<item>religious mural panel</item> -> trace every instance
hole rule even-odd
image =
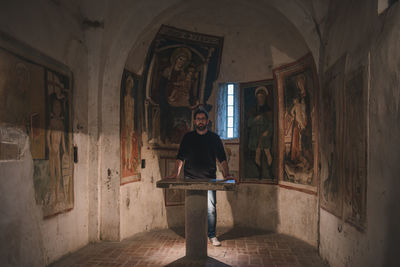
[[[30,138],[30,145],[34,166],[34,181],[36,201],[42,206],[44,218],[73,209],[74,203],[73,168],[72,117],[71,103],[72,97],[72,75],[68,68],[28,47],[17,42],[11,44],[2,40],[2,44],[8,48],[0,48],[0,93],[2,102],[0,106],[0,126],[16,127],[28,133]],[[31,59],[27,59],[31,55],[38,55]]]
[[[344,215],[344,219],[355,226],[360,230],[364,230],[366,226],[366,210],[367,170],[367,98],[366,71],[364,65],[351,73],[346,78],[346,84],[344,94],[344,110],[345,114],[344,119],[344,151],[343,155],[344,187],[343,209]]]
[[[279,170],[280,176],[280,180],[292,185],[301,185],[316,188],[317,184],[315,171],[317,144],[315,139],[316,127],[315,123],[316,95],[318,87],[318,80],[313,59],[311,55],[307,55],[295,63],[275,69],[274,74],[277,84],[279,104],[279,108],[280,150],[279,148],[280,164]]]
[[[164,189],[165,202],[165,206],[180,206],[184,205],[185,201],[185,190],[169,189]],[[162,177],[165,177],[170,174],[174,172],[175,168],[176,160],[176,158],[172,157],[161,157],[160,160],[160,170]],[[182,170],[179,177],[179,178],[183,180],[183,168]]]
[[[239,169],[240,163],[239,165],[240,160],[239,155],[240,157],[239,150],[239,144],[235,143],[230,143],[225,141],[224,143],[224,147],[227,158],[228,165],[230,173],[233,177],[239,177]],[[222,176],[222,171],[221,174]]]
[[[276,156],[275,117],[276,97],[273,84],[273,80],[265,80],[256,82],[244,83],[240,85],[241,102],[240,151],[240,180],[243,182],[276,182]]]
[[[339,217],[342,217],[343,193],[343,124],[344,115],[343,96],[346,60],[348,57],[344,56],[325,72],[324,76],[323,89],[321,93],[321,123],[320,131],[321,135],[320,154],[321,159],[320,182],[320,195],[321,207],[326,210]]]
[[[137,75],[126,70],[124,70],[121,85],[121,96],[120,135],[121,157],[121,184],[124,184],[140,180],[140,165],[141,167],[140,153],[141,141],[140,143],[141,134],[139,104],[140,77]]]
[[[321,96],[321,155],[320,185],[321,191],[320,195],[321,207],[325,210],[344,220],[362,231],[366,229],[367,160],[368,150],[367,137],[368,129],[367,125],[368,113],[368,87],[367,83],[368,75],[365,62],[356,60],[361,56],[350,56],[344,55],[324,74],[324,89]],[[346,69],[352,67],[351,71]]]
[[[145,73],[146,81],[146,120],[149,143],[155,146],[178,146],[184,134],[193,128],[192,113],[197,107],[202,106],[209,112],[212,107],[207,103],[212,91],[213,83],[218,75],[222,50],[223,38],[186,31],[162,25],[150,48],[146,63]]]
[[[48,162],[50,178],[50,191],[55,192],[47,199],[49,205],[45,205],[44,214],[47,216],[53,215],[54,211],[60,212],[73,207],[73,182],[72,178],[73,174],[73,149],[71,129],[71,96],[72,92],[70,87],[71,83],[69,77],[57,72],[47,69],[46,74],[46,158]]]

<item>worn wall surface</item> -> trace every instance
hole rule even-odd
[[[73,102],[74,118],[73,124],[74,132],[73,142],[79,147],[79,163],[74,165],[74,179],[75,205],[72,211],[44,220],[41,207],[36,205],[33,184],[33,164],[26,132],[20,132],[16,135],[26,141],[20,160],[14,161],[5,161],[0,163],[1,194],[0,209],[0,260],[3,266],[42,266],[58,258],[87,244],[88,240],[88,195],[89,189],[87,185],[87,137],[85,133],[87,129],[87,100],[86,87],[88,78],[87,73],[87,53],[86,48],[83,44],[83,33],[74,16],[67,10],[61,8],[52,1],[0,1],[0,31],[32,47],[42,53],[62,63],[70,68],[74,74]],[[7,132],[16,130],[12,129],[1,129]]]
[[[224,37],[224,44],[219,77],[217,82],[247,82],[272,78],[272,69],[281,65],[293,62],[308,53],[309,49],[303,38],[292,24],[275,9],[255,8],[243,3],[206,2],[194,3],[188,8],[166,21],[165,24],[182,29]],[[285,189],[281,198],[277,193],[282,191],[276,185],[256,184],[241,184],[237,192],[218,192],[217,196],[218,226],[232,226],[251,227],[291,234],[314,245],[317,243],[317,228],[316,217],[317,213],[316,198],[300,192]],[[155,188],[154,182],[161,178],[158,163],[157,155],[169,152],[147,150],[148,146],[145,135],[143,141],[142,158],[146,159],[146,168],[142,170],[142,181],[121,186],[121,238],[127,237],[138,231],[149,230],[150,228],[184,226],[184,206],[164,207],[162,190]],[[136,73],[141,74],[144,68],[145,56],[152,40],[157,33],[160,23],[151,24],[150,30],[143,34],[130,51],[126,64],[127,69]],[[216,90],[214,90],[209,102],[215,107]],[[213,109],[210,114],[213,123],[215,114]],[[290,216],[294,212],[302,216]],[[236,157],[237,162],[231,164],[240,165]],[[151,193],[151,199],[147,198]]]
[[[326,32],[327,45],[324,53],[323,68],[327,69],[342,55],[347,52],[350,57],[356,57],[367,63],[370,53],[370,65],[369,86],[365,86],[363,90],[368,93],[369,110],[367,119],[369,127],[368,135],[367,202],[367,226],[365,231],[360,231],[346,222],[321,209],[320,222],[320,252],[323,258],[327,259],[332,266],[398,266],[399,234],[399,181],[398,177],[399,169],[398,159],[400,158],[398,147],[398,139],[400,127],[399,106],[400,101],[399,97],[400,57],[399,49],[400,45],[400,6],[398,2],[378,16],[378,1],[343,1],[331,6],[330,15]],[[354,61],[347,65],[349,72],[354,66]]]
[[[27,135],[20,131],[16,131],[23,141],[20,146],[22,150],[22,160],[10,162],[1,162],[0,167],[2,171],[2,184],[0,188],[1,202],[1,211],[0,230],[1,228],[0,242],[1,252],[0,257],[2,262],[9,266],[28,266],[30,263],[33,266],[41,266],[45,263],[44,254],[43,236],[40,225],[42,220],[41,215],[41,209],[36,205],[34,188],[33,183],[33,164],[32,159],[29,153],[29,139]],[[9,196],[10,191],[15,193]],[[22,188],[21,185],[27,185]]]
[[[89,101],[93,108],[89,110],[90,150],[89,173],[89,182],[91,186],[90,197],[89,233],[90,240],[119,240],[127,234],[137,231],[132,224],[122,222],[123,220],[130,221],[134,213],[128,213],[120,208],[127,198],[120,190],[129,190],[138,185],[127,185],[126,189],[119,186],[120,153],[119,148],[119,92],[121,77],[124,67],[136,73],[141,74],[145,57],[150,43],[159,28],[160,24],[169,24],[178,27],[187,22],[185,29],[225,36],[234,41],[242,39],[247,41],[238,41],[241,47],[248,48],[249,44],[263,56],[250,58],[255,62],[245,75],[232,62],[236,56],[227,56],[226,68],[231,65],[230,71],[246,80],[269,77],[270,73],[268,66],[265,73],[260,66],[272,61],[271,55],[277,56],[273,62],[278,65],[297,57],[296,53],[310,50],[317,58],[319,54],[319,34],[314,21],[323,24],[328,1],[292,1],[288,2],[259,0],[250,2],[241,0],[229,1],[184,1],[180,0],[168,1],[155,0],[119,1],[98,0],[94,6],[91,1],[87,0],[82,4],[91,26],[85,35],[89,51]],[[260,40],[271,40],[275,48],[269,47],[257,42],[252,43],[247,40]],[[160,215],[159,207],[147,207],[153,215],[145,219]],[[242,53],[238,59],[241,64],[245,63],[246,54]],[[252,25],[255,30],[246,35],[244,31],[249,31],[247,24]],[[235,79],[226,70],[224,79]],[[228,16],[227,8],[231,9],[235,16]],[[293,42],[289,50],[280,51],[285,47]],[[238,50],[228,50],[228,53],[237,54]],[[271,30],[262,32],[262,26]],[[59,0],[66,6],[69,1]],[[230,32],[227,26],[231,26],[235,31]],[[242,37],[234,37],[237,31]],[[196,21],[188,15],[201,19]],[[128,57],[134,59],[138,63],[133,63]],[[219,22],[214,25],[208,21]],[[282,43],[281,37],[288,42]],[[264,19],[271,23],[263,23]],[[126,232],[123,225],[128,227]],[[275,22],[269,18],[276,18]],[[277,26],[272,29],[271,24]],[[275,37],[270,37],[271,32]],[[129,195],[134,195],[132,191]]]
[[[367,230],[363,233],[321,209],[320,222],[320,252],[333,265],[372,266],[389,265],[397,248],[398,226],[399,221],[394,211],[399,210],[397,198],[399,185],[395,175],[399,170],[396,138],[399,134],[399,52],[400,39],[398,28],[400,12],[398,3],[378,17],[376,0],[332,1],[329,20],[325,19],[328,1],[229,0],[217,1],[174,0],[100,1],[39,0],[35,1],[1,1],[0,8],[0,30],[68,66],[74,74],[74,143],[79,147],[79,161],[74,167],[75,187],[75,206],[73,210],[46,220],[42,219],[40,207],[35,205],[32,179],[33,167],[29,149],[24,140],[24,156],[18,161],[0,162],[1,178],[7,181],[1,184],[0,254],[2,261],[14,265],[44,265],[92,241],[124,239],[138,232],[161,228],[183,226],[184,211],[182,206],[165,208],[163,190],[155,188],[155,182],[161,178],[159,158],[164,152],[150,149],[144,133],[141,158],[147,161],[140,181],[120,186],[120,155],[119,144],[120,84],[123,68],[141,75],[147,51],[161,24],[213,35],[224,36],[225,40],[218,82],[246,82],[272,78],[272,68],[295,61],[311,51],[319,67],[326,70],[345,52],[354,53],[357,57],[370,54],[371,69],[370,84],[368,190],[367,208],[368,218]],[[316,196],[272,185],[258,184],[241,184],[237,192],[218,192],[218,225],[252,227],[275,231],[295,236],[313,245],[318,246],[318,201]],[[320,53],[321,37],[327,46]],[[208,101],[215,106],[215,93]],[[24,133],[19,133],[21,139],[26,140]]]
[[[132,234],[153,229],[180,227],[184,226],[184,219],[182,219],[184,210],[180,207],[169,207],[171,214],[167,217],[163,191],[162,189],[156,188],[156,181],[161,177],[160,170],[158,165],[159,157],[156,152],[148,148],[148,146],[143,146],[141,153],[142,157],[146,162],[146,168],[141,169],[141,181],[125,184],[120,187],[121,203],[120,201],[121,240],[132,235]],[[143,134],[143,141],[147,141],[147,136]]]
[[[260,229],[268,231],[277,231],[277,226],[279,218],[278,203],[278,193],[275,185],[273,185],[241,184],[236,192],[218,192],[217,197],[218,226],[235,227],[243,227]]]
[[[316,195],[297,191],[280,187],[278,193],[278,201],[279,219],[277,228],[278,232],[284,233],[298,238],[316,247],[318,240],[318,203]]]

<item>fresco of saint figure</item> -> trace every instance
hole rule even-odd
[[[138,163],[133,161],[136,159],[131,156],[134,149],[134,155],[136,155],[137,150],[136,146],[137,142],[136,134],[134,128],[134,106],[135,104],[131,92],[134,86],[134,81],[131,75],[127,77],[126,83],[126,87],[124,99],[124,135],[126,142],[125,150],[124,167],[129,170],[132,170],[133,167]]]
[[[306,184],[312,184],[313,167],[312,128],[311,121],[310,98],[306,88],[306,78],[304,74],[299,74],[294,77],[295,87],[292,97],[287,97],[287,104],[285,114],[285,133],[289,138],[289,148],[286,154],[285,161],[285,175],[289,180],[294,179],[295,182]]]
[[[53,216],[73,209],[74,205],[73,168],[72,149],[73,151],[71,106],[72,98],[72,73],[67,66],[48,58],[40,56],[39,52],[25,45],[18,44],[13,42],[0,49],[0,125],[5,126],[12,126],[24,131],[29,137],[29,151],[31,156],[33,168],[33,181],[36,204],[41,206],[43,218],[49,218]],[[11,142],[2,153],[7,160],[18,160],[22,154],[17,143]],[[14,47],[10,52],[5,47]]]
[[[62,165],[62,161],[69,158],[65,140],[64,114],[62,101],[63,97],[60,93],[58,96],[55,93],[52,97],[51,104],[52,111],[48,130],[47,131],[47,142],[49,154],[49,163],[51,182],[51,190],[55,195],[55,201],[58,203],[60,195],[60,181],[63,185],[63,197],[66,199],[68,195],[68,189],[64,188],[64,184],[67,185],[68,183],[63,181]]]
[[[121,183],[123,184],[128,182],[137,181],[140,179],[139,166],[140,157],[139,146],[139,130],[137,102],[138,82],[139,77],[125,70],[121,84],[121,140],[121,175]]]
[[[246,124],[248,137],[247,142],[247,150],[245,164],[245,178],[272,179],[272,163],[273,159],[272,155],[273,141],[273,119],[272,112],[267,103],[267,99],[269,92],[265,86],[260,86],[255,89],[254,94],[256,106],[248,110]]]
[[[266,99],[268,92],[266,88],[262,86],[256,89],[255,94],[257,100],[257,104],[256,108],[251,111],[248,118],[249,136],[249,141],[248,146],[251,156],[254,156],[253,161],[257,165],[258,173],[258,177],[270,176],[270,169],[272,162],[271,150],[272,146],[272,132],[273,126],[271,122],[269,121],[267,113]]]

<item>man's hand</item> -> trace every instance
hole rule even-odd
[[[224,180],[235,180],[235,183],[239,183],[239,179],[236,177],[234,177],[230,174],[228,174],[225,178],[224,176]]]
[[[229,172],[228,164],[226,160],[222,161],[224,162],[221,162],[222,171],[224,178],[224,180],[235,180],[236,183],[239,183],[239,180],[231,175]]]
[[[183,161],[178,159],[176,162],[175,167],[174,173],[170,175],[165,177],[165,179],[177,179],[179,176],[183,163]]]

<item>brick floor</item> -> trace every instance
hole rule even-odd
[[[141,233],[120,242],[102,242],[94,244],[90,244],[50,265],[51,267],[94,266],[206,266],[306,266],[327,266],[319,256],[317,250],[309,245],[295,238],[280,234],[264,232],[255,230],[234,228],[236,229],[219,229],[219,238],[222,243],[221,247],[208,246],[208,258],[200,262],[192,262],[184,258],[185,250],[184,229],[171,230],[171,229]]]

